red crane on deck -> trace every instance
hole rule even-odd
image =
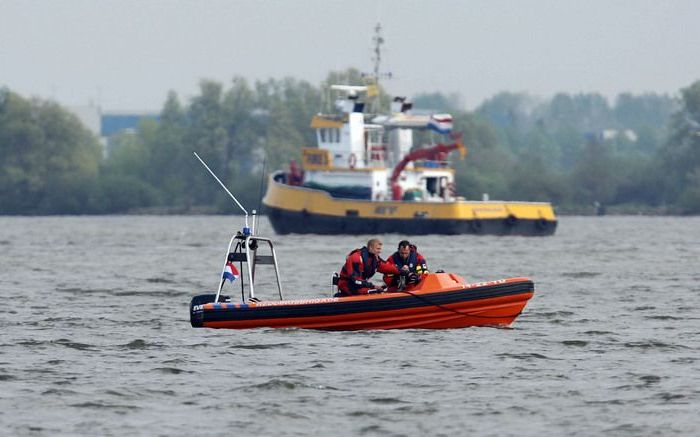
[[[401,173],[409,162],[421,159],[440,161],[444,161],[449,153],[454,150],[459,150],[462,160],[466,155],[467,151],[462,141],[462,133],[453,133],[452,138],[456,141],[451,144],[446,144],[440,143],[432,147],[423,149],[419,149],[409,153],[397,164],[392,173],[390,180],[390,184],[392,192],[392,199],[396,201],[402,199],[402,194],[401,189],[398,183],[398,179]]]

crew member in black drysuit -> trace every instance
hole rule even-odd
[[[402,275],[407,276],[407,284],[414,284],[418,283],[423,275],[428,273],[427,263],[425,259],[421,254],[417,252],[417,247],[406,240],[402,240],[398,246],[398,250],[387,260],[395,265]],[[401,275],[392,274],[385,274],[383,280],[387,287],[387,291],[394,291],[399,289]]]

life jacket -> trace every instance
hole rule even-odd
[[[417,252],[415,250],[411,250],[407,259],[406,260],[402,259],[398,251],[392,255],[392,260],[396,266],[400,269],[405,265],[408,265],[410,270],[413,272],[415,272],[418,262]]]
[[[348,254],[339,275],[338,283],[339,295],[344,296],[358,294],[363,294],[369,289],[366,285],[366,281],[373,276],[379,267],[379,260],[377,256],[370,254],[367,248],[363,248],[354,250]]]
[[[409,245],[410,250],[408,258],[404,261],[397,250],[389,259],[396,267],[399,271],[406,264],[409,268],[409,272],[421,275],[428,273],[427,266],[425,259],[418,254],[416,245]],[[398,276],[391,274],[385,274],[383,279],[385,284],[388,286],[394,286],[398,285],[399,280]]]
[[[361,247],[363,248],[353,250],[347,255],[346,259],[351,257],[355,254],[359,252],[362,262],[362,269],[361,274],[362,278],[366,280],[371,277],[376,273],[378,266],[378,257],[371,255],[366,247]],[[347,270],[347,265],[345,264],[341,270],[340,277],[343,278],[351,278],[352,272]]]
[[[405,265],[409,266],[410,271],[418,274],[422,274],[427,272],[427,266],[425,260],[421,255],[419,260],[419,255],[417,251],[417,246],[413,244],[410,244],[409,247],[410,250],[408,258],[406,261],[402,259],[398,251],[393,254],[391,258],[392,262],[400,269]]]

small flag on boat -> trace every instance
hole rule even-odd
[[[230,261],[229,260],[226,264],[223,275],[222,279],[226,280],[227,279],[232,282],[237,279],[240,275],[239,272],[234,264]]]
[[[429,122],[427,127],[439,133],[444,134],[450,133],[453,127],[452,118],[451,114],[433,114],[430,118]]]

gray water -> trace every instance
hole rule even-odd
[[[527,275],[536,282],[536,295],[510,329],[478,328],[436,331],[322,332],[298,329],[237,331],[194,329],[189,326],[188,305],[192,295],[211,291],[217,284],[230,233],[242,225],[238,217],[125,217],[0,218],[0,433],[7,435],[494,435],[690,435],[698,432],[700,404],[700,218],[626,217],[562,217],[554,238],[447,236],[418,237],[414,240],[432,268],[458,273],[471,282]],[[346,254],[369,237],[283,236],[276,245],[288,299],[328,295],[330,275],[339,268]],[[272,275],[260,276],[259,297],[272,297]],[[385,256],[405,236],[385,235]],[[264,220],[260,229],[275,237]]]

